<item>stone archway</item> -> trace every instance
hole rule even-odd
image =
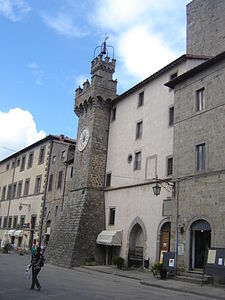
[[[128,262],[128,266],[142,267],[143,265],[143,261],[145,245],[145,235],[141,226],[139,225],[141,224],[136,223],[132,228],[130,234],[129,243]]]
[[[207,250],[211,245],[211,227],[209,223],[205,220],[204,219],[200,219],[195,221],[191,224],[190,230],[191,228],[190,235],[190,265],[191,269],[203,269],[204,265],[206,252]]]

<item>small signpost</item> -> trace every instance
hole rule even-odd
[[[209,248],[207,252],[205,267],[203,271],[203,278],[205,274],[206,275],[212,276],[213,278],[221,280],[225,280],[225,248]]]

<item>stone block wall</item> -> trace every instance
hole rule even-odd
[[[187,53],[190,54],[208,55],[213,56],[225,51],[225,0],[194,0],[187,5]]]

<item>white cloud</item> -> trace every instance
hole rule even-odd
[[[132,28],[119,37],[119,47],[118,49],[122,60],[123,60],[128,73],[134,74],[141,79],[150,75],[155,72],[160,68],[164,66],[174,59],[175,55],[172,50],[167,47],[159,37],[152,34],[147,27],[142,25],[143,26],[137,26]]]
[[[119,80],[119,85],[128,88],[126,81],[134,82],[134,78],[136,78],[136,82],[141,80],[157,71],[177,57],[184,51],[184,45],[185,41],[183,28],[184,27],[185,5],[191,0],[175,0],[171,1],[163,0],[143,0],[140,4],[140,0],[99,0],[96,5],[96,10],[89,18],[94,26],[99,28],[103,32],[107,32],[110,38],[109,41],[110,45],[113,39],[113,45],[115,49],[115,55],[119,63],[117,69]]]
[[[74,25],[73,20],[69,14],[61,13],[60,12],[57,16],[53,16],[55,17],[46,14],[42,14],[42,18],[45,24],[49,27],[57,32],[58,34],[63,35],[70,38],[73,37],[81,37],[87,35],[87,31],[83,31],[78,27]]]
[[[12,21],[14,22],[22,20],[30,11],[31,9],[27,2],[23,0],[0,0],[0,14],[8,18]]]
[[[1,127],[0,136],[0,159],[2,159],[27,146],[45,137],[46,133],[41,130],[38,133],[37,129],[36,124],[31,113],[28,111],[23,110],[19,108],[14,108],[5,113],[0,111],[0,129]]]
[[[33,75],[35,79],[35,84],[40,85],[42,85],[42,81],[41,80],[44,73],[43,71],[36,62],[33,62],[28,64],[28,68],[31,69]]]

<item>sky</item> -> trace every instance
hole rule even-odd
[[[0,106],[0,160],[41,139],[50,134],[63,135],[76,139],[78,120],[73,110],[75,89],[90,77],[90,68],[96,46],[101,45],[107,35],[108,37],[107,43],[113,46],[116,63],[116,71],[113,78],[118,80],[118,94],[122,93],[169,63],[184,53],[186,48],[186,6],[190,0],[80,0],[0,0]],[[112,57],[112,51],[108,55]]]

